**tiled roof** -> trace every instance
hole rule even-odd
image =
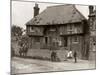
[[[86,19],[75,7],[75,5],[68,4],[66,5],[60,5],[47,7],[45,10],[34,18],[33,18],[29,21],[25,24],[27,25],[48,25],[63,24],[77,22],[79,22]]]

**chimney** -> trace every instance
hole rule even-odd
[[[39,13],[39,9],[41,8],[39,8],[37,3],[35,3],[34,12],[34,17],[38,15]]]
[[[93,12],[94,8],[91,4],[89,7],[89,14],[90,16]]]

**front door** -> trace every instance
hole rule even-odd
[[[49,43],[48,43],[51,48],[52,49],[56,49],[57,45],[58,36],[57,36],[56,32],[50,32],[48,37]]]

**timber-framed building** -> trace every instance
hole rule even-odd
[[[78,53],[78,57],[83,58],[88,58],[89,44],[86,40],[87,39],[86,34],[88,34],[88,25],[87,20],[79,11],[75,6],[76,5],[67,4],[63,5],[51,6],[47,7],[44,11],[39,14],[39,9],[40,9],[38,5],[39,4],[35,4],[34,11],[34,16],[31,20],[26,23],[26,26],[27,34],[29,37],[29,47],[32,49],[40,49],[57,50],[61,50],[65,49],[66,50],[77,51]]]

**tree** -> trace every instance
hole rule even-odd
[[[22,35],[19,41],[19,45],[21,46],[24,45],[28,46],[28,43],[29,37],[25,34],[26,35]]]
[[[20,26],[13,25],[11,28],[11,35],[12,37],[16,37],[17,40],[21,35],[22,37],[23,32],[23,28],[19,27]]]
[[[26,35],[22,35],[18,43],[19,47],[20,45],[20,50],[19,51],[20,55],[26,56],[28,51],[29,46],[28,42],[28,38],[29,39],[27,35],[25,34]]]

